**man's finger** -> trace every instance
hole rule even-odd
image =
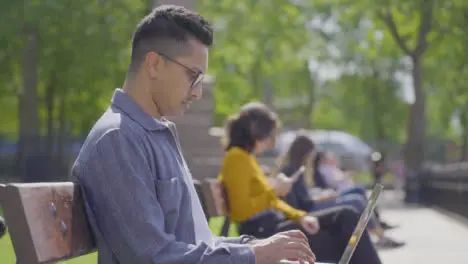
[[[287,259],[298,259],[304,261],[308,261],[312,263],[316,262],[315,261],[315,256],[313,253],[303,252],[299,250],[291,250],[286,253],[287,255]]]
[[[302,231],[298,230],[292,230],[284,232],[284,234],[289,235],[287,236],[299,238],[307,240],[307,237]]]
[[[297,240],[296,241],[292,241],[290,242],[286,245],[285,246],[286,249],[295,249],[299,250],[303,252],[305,252],[311,255],[313,255],[313,253],[311,249],[310,248],[309,244],[304,242],[305,241]]]
[[[288,250],[298,250],[304,254],[305,254],[308,256],[310,256],[315,259],[315,255],[310,247],[309,243],[308,242],[298,238],[291,238],[291,242],[286,245],[285,246],[284,248]]]

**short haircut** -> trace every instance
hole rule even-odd
[[[132,38],[132,49],[131,62],[129,72],[133,73],[137,71],[139,67],[144,60],[148,52],[159,52],[174,58],[191,52],[187,44],[192,37],[209,47],[213,42],[213,28],[211,24],[200,15],[181,6],[169,5],[162,5],[153,9],[151,13],[144,17],[137,26]]]

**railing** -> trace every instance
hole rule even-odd
[[[468,163],[457,163],[459,164],[454,164],[439,166],[433,166],[426,168],[423,173],[420,174],[420,200],[426,204],[440,207],[444,209],[468,218]]]

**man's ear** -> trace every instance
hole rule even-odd
[[[162,69],[164,62],[162,56],[154,52],[148,52],[145,57],[145,69],[147,73],[150,78],[155,79],[159,77],[162,73]]]

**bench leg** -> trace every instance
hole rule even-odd
[[[230,225],[231,223],[230,218],[226,216],[220,233],[220,236],[226,236],[224,237],[228,236],[229,232]]]

